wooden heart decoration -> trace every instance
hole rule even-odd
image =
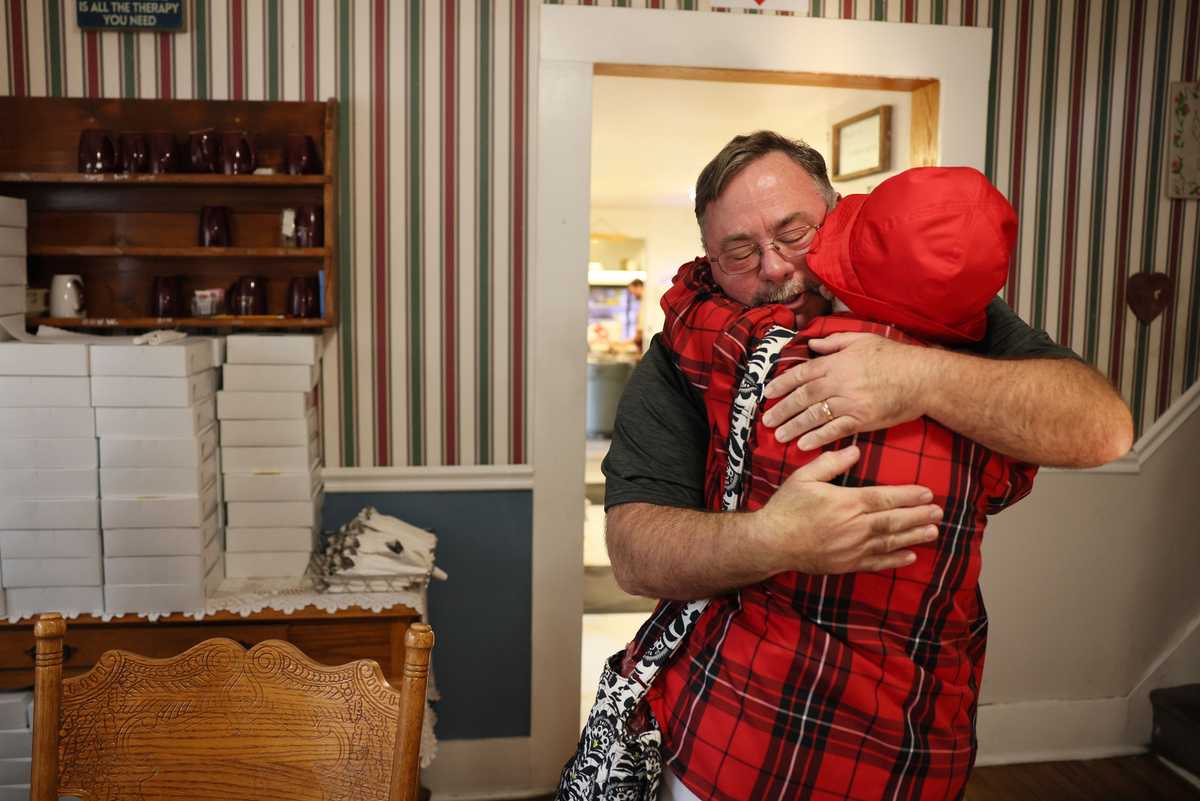
[[[1164,273],[1138,273],[1128,279],[1126,293],[1127,303],[1137,318],[1142,322],[1148,324],[1161,314],[1170,302],[1173,290],[1173,283],[1171,277]]]

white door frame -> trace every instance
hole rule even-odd
[[[984,28],[630,9],[542,5],[534,21],[540,36],[530,97],[538,98],[531,122],[531,199],[530,336],[533,511],[531,737],[443,742],[429,778],[438,796],[499,797],[546,791],[556,785],[561,766],[577,742],[582,604],[582,545],[585,454],[586,272],[589,226],[593,67],[597,63],[702,67],[932,79],[940,81],[939,163],[984,167],[991,31]]]

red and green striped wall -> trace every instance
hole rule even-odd
[[[538,0],[425,0],[192,0],[182,34],[80,33],[70,0],[0,0],[0,93],[18,95],[341,100],[339,253],[342,315],[336,338],[337,381],[326,381],[324,402],[339,422],[327,435],[327,461],[345,466],[518,464],[528,462],[528,304],[531,95]],[[989,98],[988,174],[1016,205],[1022,221],[1006,296],[1021,315],[1082,354],[1120,387],[1142,432],[1196,381],[1200,361],[1200,204],[1166,199],[1163,188],[1165,97],[1169,82],[1200,79],[1200,0],[811,0],[806,13],[818,17],[993,27],[994,53]],[[1125,307],[1124,282],[1136,272],[1168,272],[1176,282],[1172,305],[1150,325],[1141,324]],[[590,4],[720,12],[716,0],[597,0]]]

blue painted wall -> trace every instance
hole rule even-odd
[[[324,508],[324,529],[336,529],[367,505],[438,534],[437,562],[449,575],[449,581],[432,583],[429,593],[429,616],[436,635],[433,664],[436,683],[443,699],[436,704],[438,738],[444,740],[530,736],[532,491],[496,491],[327,493]]]

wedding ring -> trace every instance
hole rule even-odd
[[[822,411],[826,418],[826,422],[832,421],[835,417],[827,401],[822,401],[820,405]]]

